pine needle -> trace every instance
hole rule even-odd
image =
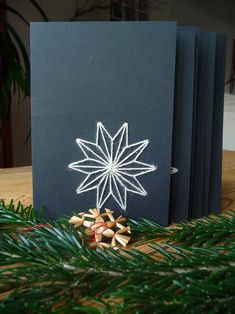
[[[56,221],[46,220],[34,213],[32,207],[23,207],[20,203],[16,206],[12,203],[7,206],[1,202],[0,209],[0,227],[2,231],[0,238],[0,313],[46,313],[188,313],[233,313],[235,309],[235,249],[234,245],[235,223],[235,214],[231,213],[225,216],[219,216],[207,217],[200,220],[175,225],[170,228],[164,228],[148,220],[128,220],[132,230],[132,246],[127,250],[90,250],[82,229],[76,229],[67,223],[66,216]],[[146,254],[134,248],[143,241],[147,241],[151,254]],[[44,228],[36,228],[37,224],[45,224]],[[156,239],[164,239],[164,242],[156,243]]]

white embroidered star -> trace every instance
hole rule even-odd
[[[142,141],[129,145],[128,140],[128,124],[124,123],[117,133],[112,138],[101,122],[97,122],[96,142],[94,143],[80,139],[76,139],[76,141],[86,158],[69,164],[69,168],[83,173],[87,175],[80,185],[77,189],[78,194],[86,192],[95,189],[97,190],[97,197],[96,204],[97,208],[101,208],[111,195],[115,199],[122,209],[126,209],[127,197],[127,191],[132,192],[144,196],[148,194],[138,180],[137,177],[157,169],[156,166],[144,163],[137,160],[148,144],[148,140]]]

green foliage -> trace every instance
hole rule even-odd
[[[127,250],[90,250],[82,230],[73,228],[65,217],[54,221],[43,219],[40,215],[36,215],[31,207],[24,208],[21,204],[15,207],[12,202],[9,207],[2,203],[0,207],[0,227],[2,231],[0,238],[0,297],[2,301],[0,305],[0,313],[127,313],[233,313],[235,309],[235,249],[234,245],[235,225],[235,214],[231,213],[226,216],[217,216],[209,217],[189,223],[176,224],[171,228],[163,228],[148,220],[128,221],[132,231],[132,247]],[[152,241],[148,243],[151,253],[146,254],[134,248],[145,240]],[[155,240],[162,238],[166,241],[157,244]],[[39,224],[45,224],[38,229]]]
[[[166,241],[180,244],[185,247],[190,246],[196,246],[209,247],[213,245],[222,244],[225,246],[230,245],[234,245],[235,227],[235,216],[234,212],[229,212],[225,214],[227,216],[215,214],[212,216],[202,218],[204,219],[191,220],[190,224],[188,223],[182,223],[173,225],[171,228],[164,228],[151,221],[145,219],[141,219],[137,221],[129,220],[129,225],[130,225],[134,235],[140,241],[144,242],[161,238],[166,238]]]
[[[10,111],[10,107],[6,111],[5,104],[5,99],[10,96],[9,102],[10,104],[12,94],[18,95],[18,103],[19,105],[23,94],[23,99],[30,95],[30,64],[28,54],[24,44],[17,32],[17,31],[12,25],[8,23],[4,15],[0,15],[0,23],[1,27],[0,38],[0,120],[4,120],[7,119]],[[0,3],[0,12],[9,12],[14,15],[29,27],[29,23],[25,17],[19,11],[8,5]],[[45,13],[35,0],[29,0],[39,13],[44,21],[49,21]]]

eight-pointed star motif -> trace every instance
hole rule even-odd
[[[69,168],[83,173],[87,175],[80,185],[77,189],[78,194],[86,192],[95,189],[97,190],[97,197],[96,206],[100,209],[111,195],[120,206],[122,209],[126,209],[127,197],[127,191],[144,196],[148,194],[138,180],[137,177],[157,169],[156,166],[147,164],[137,160],[150,141],[146,140],[131,144],[128,143],[128,124],[124,123],[117,133],[112,138],[101,122],[97,122],[96,142],[94,143],[80,139],[76,139],[76,141],[86,158],[69,164]]]

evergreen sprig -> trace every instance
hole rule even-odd
[[[18,227],[23,227],[32,226],[36,224],[34,223],[41,222],[42,222],[41,211],[39,212],[37,216],[36,215],[32,207],[32,206],[25,207],[19,202],[16,206],[12,200],[8,206],[7,207],[4,201],[0,201],[0,231],[6,231],[15,230],[17,226]]]
[[[3,231],[0,238],[0,313],[120,313],[233,313],[235,309],[235,249],[234,245],[235,225],[235,214],[231,213],[226,216],[217,216],[209,217],[190,223],[184,223],[175,225],[170,228],[163,228],[152,222],[145,220],[129,221],[132,231],[133,245],[127,250],[90,250],[82,229],[74,229],[65,218],[56,221],[46,220],[36,215],[31,207],[25,208],[21,205],[14,207],[12,202],[9,207],[2,203],[0,209],[0,227]],[[149,255],[137,249],[137,245],[147,240],[152,240],[148,244],[151,251]],[[33,227],[40,223],[46,224],[43,228]],[[153,240],[164,238],[164,242],[157,243]],[[30,226],[30,232],[24,232],[24,228]]]
[[[145,242],[164,238],[167,242],[180,243],[185,246],[198,246],[209,247],[220,243],[226,245],[234,244],[235,234],[235,212],[227,212],[226,215],[222,215],[214,214],[213,216],[205,217],[202,219],[193,220],[189,223],[180,223],[172,225],[170,228],[164,228],[153,222],[145,219],[140,219],[137,221],[133,220],[129,220],[133,236],[137,240],[137,244]]]

